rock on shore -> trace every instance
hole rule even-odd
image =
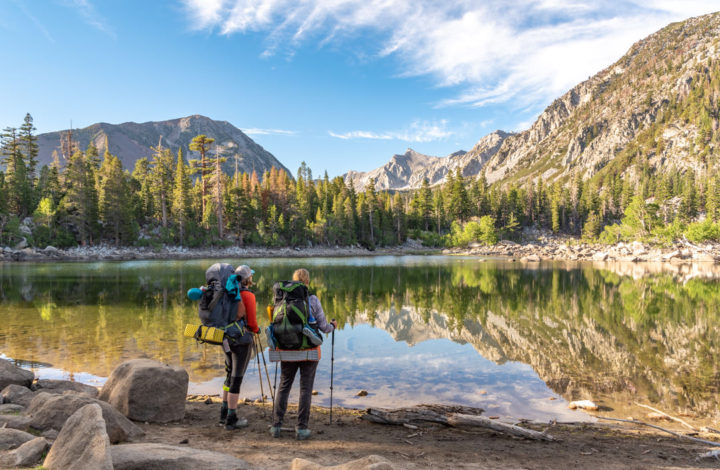
[[[589,244],[579,242],[575,239],[548,237],[540,237],[536,240],[521,244],[504,240],[492,246],[473,246],[466,248],[456,248],[443,250],[443,254],[460,254],[495,257],[506,257],[524,262],[536,262],[547,260],[590,261],[651,262],[664,262],[676,264],[691,263],[707,263],[714,264],[720,261],[720,243],[709,243],[698,245],[687,242],[677,242],[667,247],[652,246],[638,241],[627,243],[620,242],[614,245]]]
[[[298,257],[359,256],[394,254],[405,254],[431,251],[432,249],[422,247],[418,242],[410,241],[404,245],[397,247],[381,248],[371,251],[359,246],[336,247],[286,247],[282,248],[238,247],[196,249],[174,246],[164,246],[158,249],[143,247],[118,247],[103,245],[84,247],[76,247],[64,250],[49,246],[43,249],[25,247],[20,249],[7,247],[0,248],[0,261],[34,261],[38,262],[57,261],[104,261],[182,259],[230,258]]]

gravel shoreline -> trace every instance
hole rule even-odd
[[[399,247],[379,248],[373,251],[358,247],[309,247],[305,248],[289,247],[275,248],[253,247],[236,247],[197,249],[173,246],[165,246],[159,249],[140,247],[118,247],[103,245],[87,247],[76,247],[65,250],[49,246],[43,249],[27,248],[15,250],[7,247],[0,249],[0,262],[46,262],[69,261],[118,261],[141,260],[171,260],[231,258],[334,257],[372,256],[440,253],[438,249],[427,248],[417,244],[407,244]]]
[[[345,257],[424,254],[462,255],[484,257],[497,257],[529,263],[545,261],[591,261],[606,262],[692,264],[712,265],[720,263],[720,243],[693,244],[686,241],[676,242],[669,246],[656,246],[638,241],[608,245],[582,243],[574,238],[563,238],[550,235],[537,237],[520,243],[504,240],[492,246],[472,244],[468,247],[445,249],[424,247],[418,241],[410,240],[402,246],[382,248],[371,250],[356,246],[342,247],[287,247],[275,248],[234,246],[222,248],[192,249],[175,246],[164,246],[160,248],[134,247],[117,247],[105,245],[86,247],[76,247],[64,250],[49,246],[43,249],[26,247],[21,249],[0,248],[0,262],[115,261],[142,260],[175,260],[221,258],[324,257]]]

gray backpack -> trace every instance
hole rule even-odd
[[[229,277],[234,274],[234,268],[230,265],[226,263],[215,263],[206,270],[206,276],[207,288],[204,292],[199,302],[199,310],[198,314],[202,325],[220,328],[224,328],[235,320],[237,312],[237,302],[227,292],[225,287]]]

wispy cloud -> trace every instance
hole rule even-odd
[[[15,3],[18,6],[25,16],[29,18],[32,22],[38,29],[46,38],[50,43],[55,43],[54,39],[49,32],[45,27],[35,16],[30,13],[23,2],[16,0]]]
[[[344,39],[367,33],[370,53],[380,57],[394,57],[399,61],[398,68],[405,76],[432,76],[440,86],[457,88],[457,96],[437,104],[441,106],[482,106],[492,103],[515,101],[519,107],[546,103],[579,82],[614,62],[636,41],[670,22],[713,11],[719,8],[717,0],[520,0],[461,0],[450,2],[425,0],[183,0],[193,25],[227,34],[253,31],[267,34],[265,55],[271,55],[283,49],[290,52],[308,42],[321,47],[329,43],[341,46]]]
[[[94,5],[88,0],[66,0],[66,5],[75,10],[80,15],[84,22],[99,31],[107,35],[113,39],[117,38],[115,31],[97,11]]]
[[[358,130],[341,133],[332,131],[328,131],[329,135],[336,138],[346,140],[356,139],[377,140],[397,140],[406,142],[423,143],[446,139],[454,135],[454,132],[447,129],[447,121],[444,120],[437,123],[425,122],[418,121],[414,122],[406,129],[399,131],[377,132],[372,131]]]
[[[249,128],[241,130],[248,135],[281,135],[290,136],[297,135],[297,131],[278,129]]]

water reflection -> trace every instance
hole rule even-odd
[[[256,293],[261,307],[269,300],[272,281],[288,277],[301,264],[311,268],[312,285],[330,316],[338,319],[343,330],[337,333],[335,402],[348,406],[389,406],[426,402],[458,403],[484,407],[493,414],[545,419],[551,416],[575,420],[575,414],[564,409],[567,400],[600,397],[613,409],[630,400],[648,400],[673,410],[680,408],[708,416],[717,416],[720,375],[718,360],[720,293],[713,268],[644,268],[628,264],[602,265],[558,263],[531,267],[500,261],[438,257],[380,257],[300,260],[276,259],[250,260],[258,279]],[[76,375],[84,373],[100,380],[125,358],[146,357],[183,365],[190,374],[193,392],[217,392],[223,370],[219,348],[199,346],[181,334],[185,323],[196,320],[195,305],[185,299],[184,291],[201,284],[209,261],[144,261],[119,263],[0,264],[0,351],[9,357],[53,364],[54,370]],[[326,342],[316,384],[319,403],[328,401],[330,345]],[[259,395],[256,365],[251,367],[242,393]],[[353,397],[361,387],[372,392],[367,398]]]

